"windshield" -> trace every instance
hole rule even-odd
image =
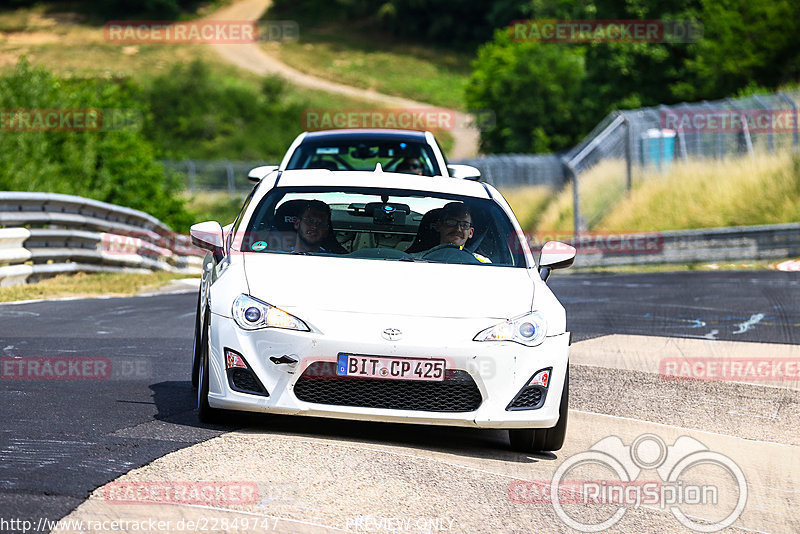
[[[366,139],[358,140],[330,142],[304,142],[293,153],[286,170],[301,169],[359,170],[373,171],[379,162],[384,171],[433,176],[442,175],[432,150],[426,143],[398,141],[373,141]]]
[[[525,267],[524,247],[520,242],[512,224],[502,209],[492,201],[459,196],[380,188],[308,188],[276,188],[263,198],[255,210],[237,248],[250,253],[306,254],[368,259]]]

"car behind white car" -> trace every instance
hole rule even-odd
[[[380,421],[509,429],[512,447],[524,451],[559,450],[564,440],[567,420],[569,344],[565,312],[545,282],[550,269],[570,266],[576,254],[571,246],[553,243],[545,246],[538,267],[507,202],[492,186],[480,182],[382,172],[379,164],[374,171],[287,170],[269,174],[253,189],[236,221],[224,230],[217,221],[195,224],[191,231],[194,243],[208,250],[198,302],[192,380],[198,387],[198,409],[201,420],[213,419],[222,409]]]

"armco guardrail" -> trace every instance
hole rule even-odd
[[[588,233],[580,235],[577,239],[564,239],[578,248],[575,267],[586,267],[630,265],[679,264],[706,262],[736,262],[760,260],[778,260],[800,257],[800,223],[701,229],[697,230],[615,234]]]
[[[159,220],[143,212],[77,196],[49,193],[0,192],[0,285],[4,286],[34,281],[58,274],[76,272],[145,272],[160,270],[196,274],[201,271],[203,252],[193,247],[189,237],[175,234]]]

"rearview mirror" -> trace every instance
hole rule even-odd
[[[470,180],[478,180],[481,176],[480,170],[475,167],[468,165],[460,165],[454,164],[447,167],[450,176],[454,178]]]
[[[206,221],[191,226],[190,231],[192,242],[197,247],[210,251],[216,258],[221,258],[223,247],[223,230],[220,224],[216,221]]]
[[[570,267],[574,262],[576,255],[576,251],[575,247],[565,243],[557,241],[548,241],[542,248],[539,261],[539,272],[542,279],[546,282],[552,270]]]
[[[272,172],[278,169],[278,165],[269,165],[265,166],[261,166],[254,168],[249,171],[248,176],[249,181],[256,183],[260,182],[263,178]]]

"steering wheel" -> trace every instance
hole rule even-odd
[[[478,264],[482,263],[469,251],[464,250],[459,246],[451,243],[445,243],[433,247],[423,254],[422,259],[449,263],[472,264]]]

